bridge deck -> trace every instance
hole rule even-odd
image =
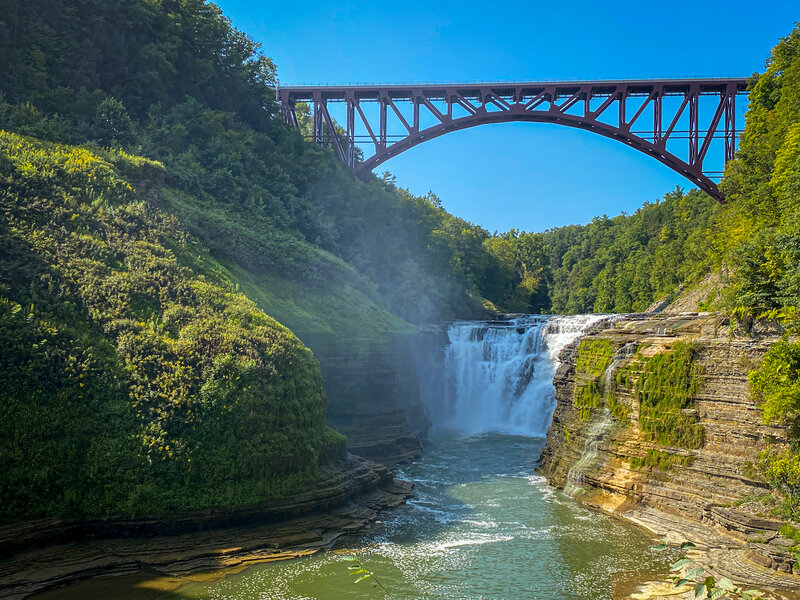
[[[627,89],[626,96],[648,96],[656,86],[666,95],[685,95],[696,85],[700,94],[725,93],[732,84],[737,92],[746,92],[747,78],[708,78],[704,79],[641,79],[534,82],[502,82],[435,84],[396,84],[320,85],[281,86],[280,94],[283,99],[298,102],[310,102],[315,100],[334,101],[345,101],[349,99],[368,101],[377,101],[382,97],[411,100],[415,95],[422,95],[429,99],[443,99],[454,93],[468,99],[477,99],[487,90],[505,99],[517,98],[524,99],[534,97],[545,90],[554,90],[556,98],[571,96],[582,89],[587,89],[592,96],[602,96],[619,92],[622,87]]]

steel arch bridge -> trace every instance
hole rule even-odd
[[[483,124],[522,121],[560,124],[593,132],[624,143],[668,166],[719,201],[725,200],[715,182],[722,175],[721,166],[715,172],[703,168],[714,140],[721,140],[713,160],[720,166],[734,157],[738,137],[735,100],[746,92],[746,80],[742,78],[629,80],[528,83],[290,86],[277,90],[285,121],[299,129],[298,104],[307,104],[311,120],[311,137],[318,144],[332,146],[338,157],[357,173],[368,172],[387,160],[414,146],[447,133]],[[372,144],[375,152],[361,163],[356,160],[356,143]],[[335,120],[331,108],[343,110],[345,117]]]

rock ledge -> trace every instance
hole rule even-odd
[[[206,511],[176,518],[130,519],[111,518],[92,521],[47,520],[0,527],[0,598],[19,600],[44,591],[99,576],[120,575],[148,571],[170,576],[235,567],[249,563],[305,556],[331,547],[343,537],[367,531],[374,523],[380,510],[401,505],[412,494],[412,483],[396,479],[388,469],[357,456],[349,455],[334,468],[324,469],[322,478],[312,490],[260,507],[233,511]]]

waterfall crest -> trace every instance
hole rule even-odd
[[[602,315],[552,316],[529,315],[505,321],[452,323],[448,330],[449,345],[445,349],[443,397],[428,402],[427,409],[434,427],[454,429],[470,433],[495,432],[531,436],[545,436],[555,407],[554,379],[560,351],[593,324],[602,319]]]

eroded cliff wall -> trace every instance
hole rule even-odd
[[[702,543],[720,571],[775,589],[797,589],[798,579],[792,575],[789,549],[795,542],[778,534],[782,524],[770,508],[777,500],[755,467],[760,453],[769,444],[786,444],[786,430],[763,425],[749,391],[746,374],[778,337],[776,331],[752,331],[746,335],[732,329],[723,317],[712,314],[633,315],[607,323],[563,351],[555,379],[557,405],[539,470],[554,485],[564,489],[584,503],[635,521],[658,533]]]
[[[388,343],[379,347],[355,343],[346,348],[340,344],[325,344],[323,340],[311,338],[307,341],[321,364],[328,400],[328,423],[346,436],[349,451],[393,468],[419,457],[422,450],[420,439],[430,427],[420,397],[421,390],[427,391],[442,378],[432,377],[441,367],[446,339],[442,331],[436,330],[394,336]]]

